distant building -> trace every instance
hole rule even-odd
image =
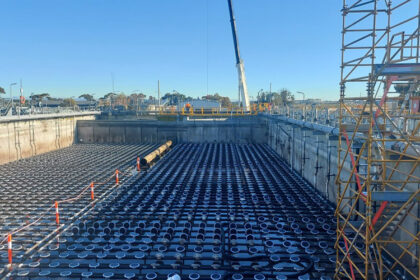
[[[84,109],[94,108],[98,105],[98,101],[93,100],[91,101],[87,100],[83,98],[78,98],[74,100],[76,101],[76,103],[79,108],[83,110]]]
[[[322,101],[321,99],[313,98],[309,98],[304,100],[298,99],[300,100],[294,100],[294,103],[297,104],[313,104],[324,103],[327,101]]]
[[[192,108],[193,108],[196,110],[203,108],[204,110],[219,109],[221,108],[221,103],[217,101],[201,100],[191,100],[193,101],[189,101],[181,102],[179,105],[179,109],[184,108],[186,108],[188,103]]]
[[[322,100],[320,99],[312,98],[308,98],[306,101],[309,103],[322,103]]]
[[[63,100],[61,99],[52,99],[44,98],[35,106],[43,107],[47,107],[54,108],[58,107],[62,104]]]

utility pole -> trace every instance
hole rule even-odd
[[[20,91],[19,106],[19,114],[18,114],[20,118],[21,113],[22,105],[23,87],[22,86],[22,79],[20,79]]]
[[[273,108],[274,107],[273,104],[274,106],[272,99],[273,99],[272,92],[272,84],[270,81],[270,104],[271,102],[270,109],[270,114],[272,114]]]
[[[302,114],[303,120],[306,120],[306,110],[305,97],[305,93],[303,92],[298,91],[297,93],[302,94],[303,98],[303,103],[302,101],[303,105],[303,110]]]
[[[160,104],[161,106],[160,101],[160,82],[158,79],[158,106],[160,110]]]
[[[11,112],[11,116],[13,113],[13,104],[14,106],[13,101],[12,90],[12,86],[17,85],[17,83],[15,82],[13,83],[11,83],[10,86],[10,104],[11,104],[10,108]]]
[[[136,97],[136,119],[138,119],[139,108],[138,95]]]

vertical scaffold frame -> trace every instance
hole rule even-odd
[[[420,241],[419,220],[420,176],[420,126],[419,95],[420,73],[419,54],[420,0],[343,0],[342,17],[342,46],[339,114],[340,134],[338,141],[337,204],[336,274],[334,279],[420,279],[420,264],[419,259]]]

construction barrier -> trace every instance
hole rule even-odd
[[[90,185],[91,193],[91,199],[93,202],[94,198],[94,184],[93,181]]]
[[[10,267],[12,264],[12,235],[10,234],[8,234],[8,260]]]
[[[58,207],[58,203],[59,202],[55,201],[55,205],[56,219],[56,223],[59,227],[60,222],[59,213]]]

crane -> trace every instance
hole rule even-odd
[[[236,64],[238,72],[239,84],[239,102],[241,101],[242,108],[246,111],[250,111],[250,104],[247,86],[245,74],[244,63],[240,56],[238,41],[236,27],[236,22],[233,13],[233,9],[232,0],[228,0],[229,10],[230,14],[231,26],[234,44],[235,53],[236,59]]]

